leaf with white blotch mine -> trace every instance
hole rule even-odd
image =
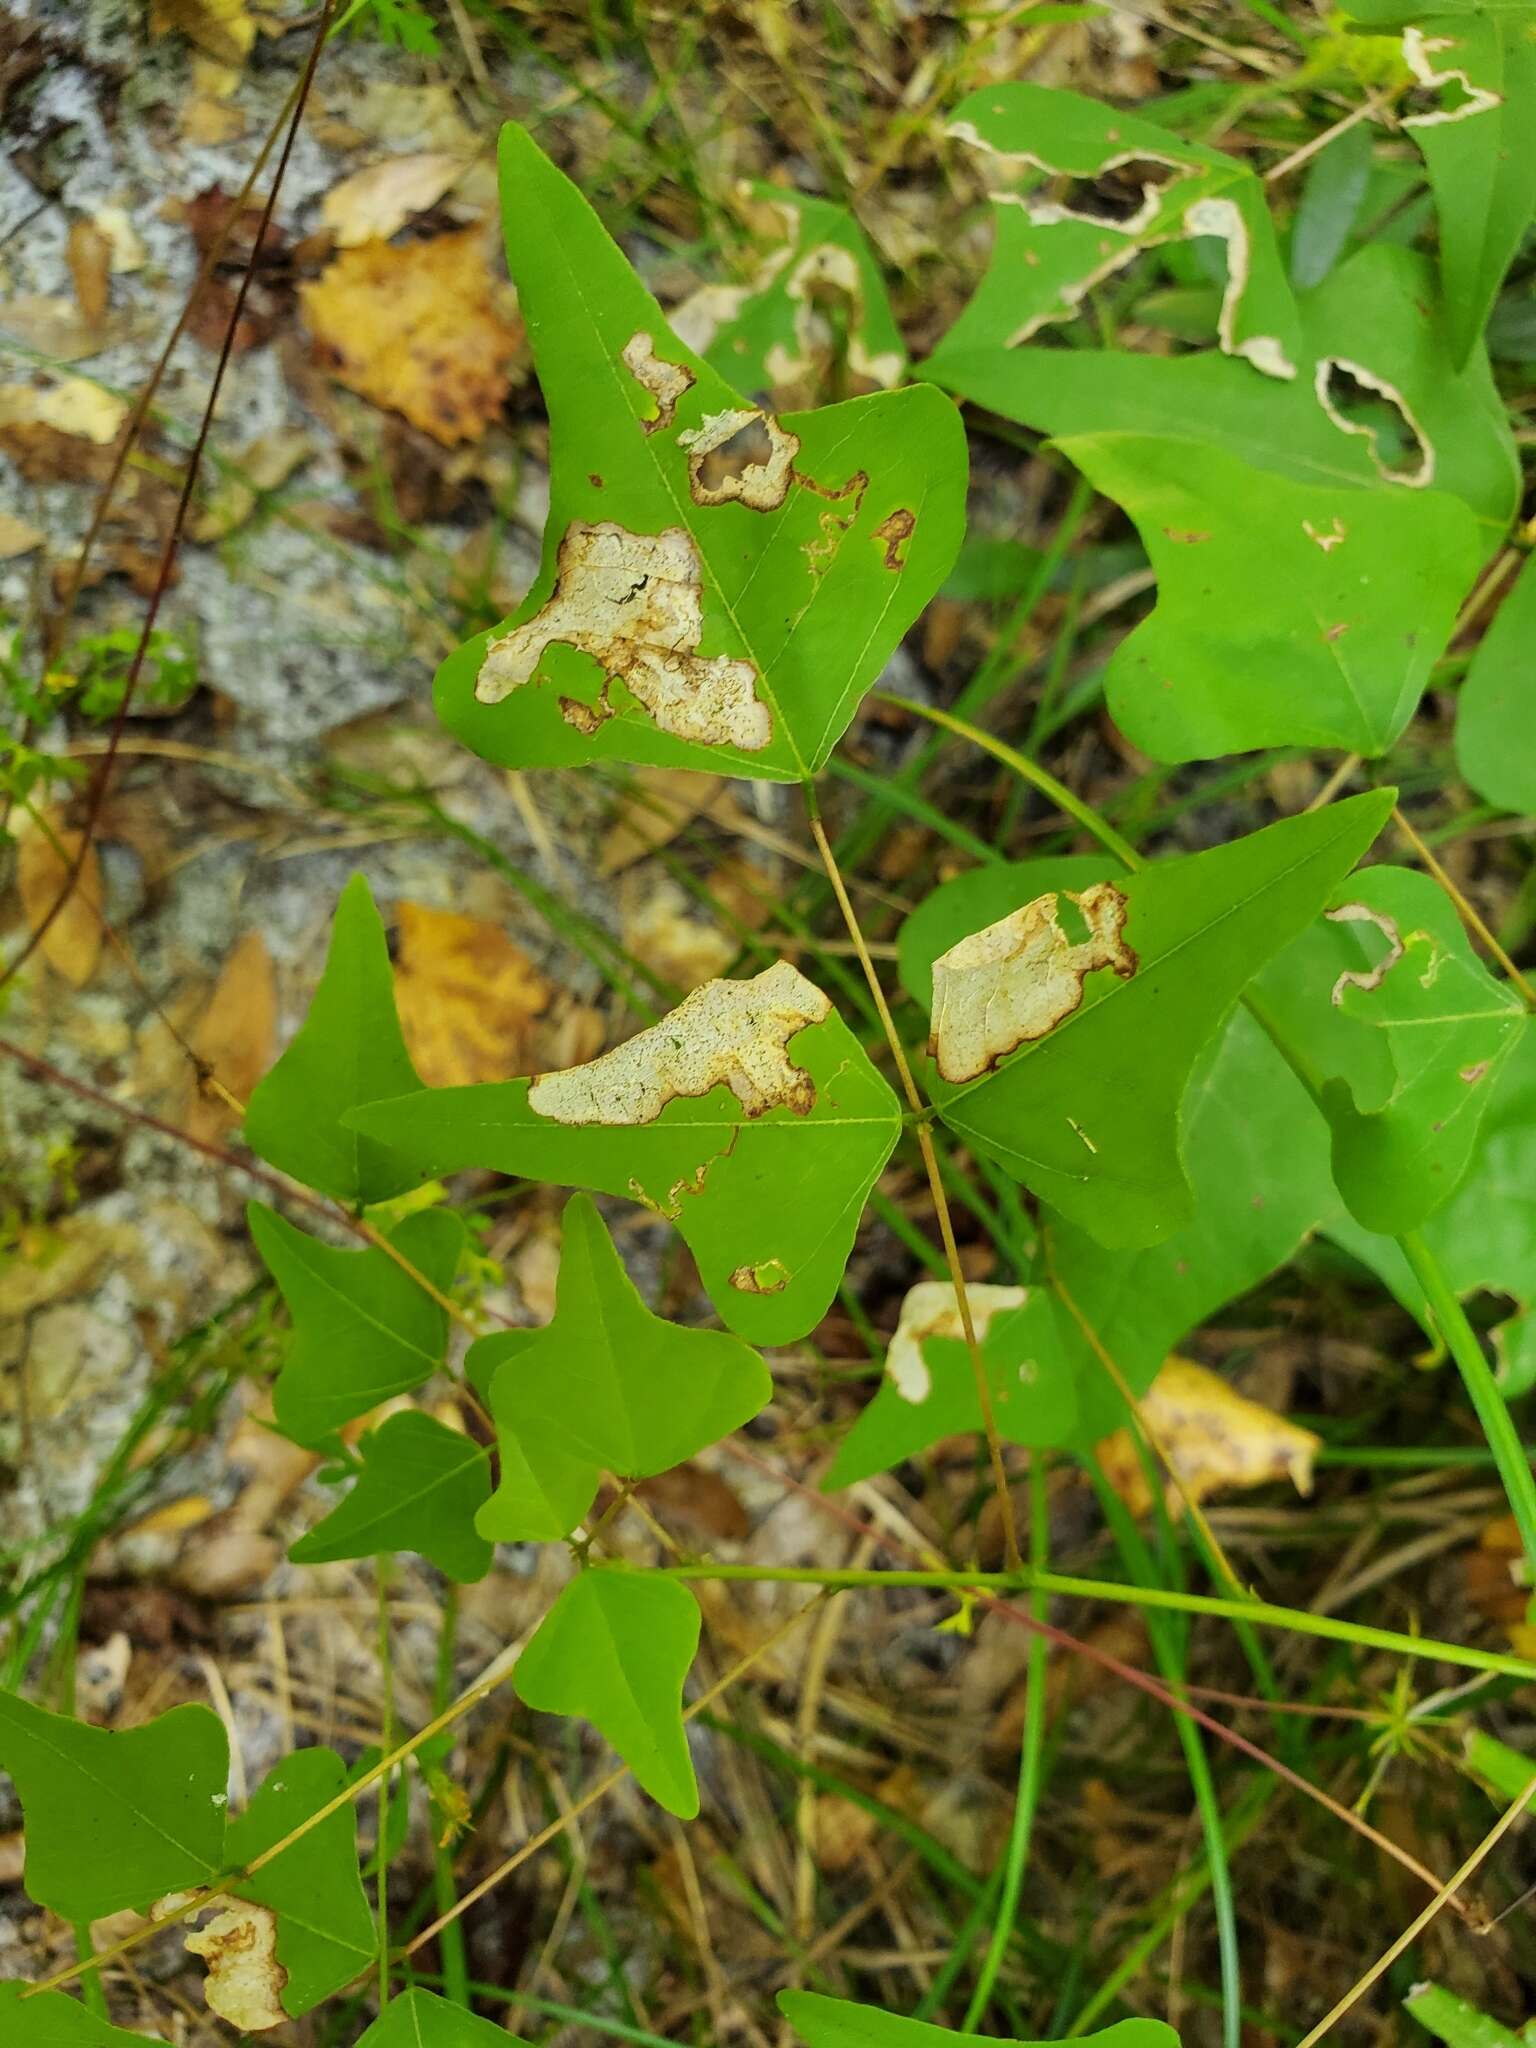
[[[1104,674],[1108,708],[1129,740],[1161,761],[1177,762],[1276,745],[1336,747],[1375,757],[1390,748],[1412,715],[1483,554],[1477,521],[1462,502],[1444,492],[1305,486],[1251,467],[1223,451],[1167,435],[1092,433],[1061,438],[1056,445],[1097,489],[1124,506],[1140,533],[1159,583],[1155,609],[1117,647]]]
[[[15,1981],[0,1985],[0,2048],[145,2048],[146,2035],[118,2028],[97,2017],[75,1998],[60,1991],[48,1991],[23,1999],[27,1986]]]
[[[1508,419],[1481,345],[1460,370],[1452,362],[1450,337],[1427,258],[1395,245],[1373,244],[1358,252],[1300,301],[1305,347],[1297,378],[1277,381],[1213,349],[1174,357],[1105,350],[979,344],[962,353],[945,349],[923,368],[945,387],[1014,421],[1064,439],[1122,433],[1214,447],[1255,470],[1323,489],[1355,491],[1350,524],[1370,526],[1382,506],[1429,487],[1461,499],[1481,522],[1484,546],[1496,544],[1519,504],[1520,470]]]
[[[359,2038],[355,2048],[504,2048],[508,2037],[504,2029],[425,1990],[416,1987],[394,1996],[387,2008]]]
[[[1375,838],[1391,807],[1392,791],[1378,791],[1280,822],[1222,847],[1158,863],[1120,880],[1045,896],[958,944],[934,963],[934,1100],[945,1123],[1112,1250],[1156,1243],[1192,1216],[1194,1204],[1180,1159],[1179,1109],[1194,1061],[1256,972],[1309,923]]]
[[[841,1280],[865,1201],[900,1132],[898,1100],[824,994],[785,961],[746,981],[705,983],[664,1019],[593,1062],[526,1080],[433,1091],[353,1112],[360,1127],[388,1137],[416,1159],[422,1179],[473,1166],[637,1200],[676,1224],[695,1257],[704,1286],[726,1324],[753,1344],[795,1342],[818,1323]]]
[[[1427,6],[1396,0],[1353,0],[1348,13],[1372,29],[1402,28],[1404,56],[1422,97],[1432,95],[1437,104],[1405,115],[1402,125],[1422,151],[1438,213],[1441,278],[1458,360],[1465,360],[1477,342],[1503,278],[1536,212],[1536,12],[1527,0],[1450,0]]]
[[[578,1194],[565,1207],[555,1316],[534,1342],[500,1364],[491,1383],[491,1407],[502,1445],[512,1447],[531,1472],[542,1473],[549,1452],[583,1469],[589,1463],[627,1478],[648,1477],[673,1468],[750,1420],[772,1397],[772,1380],[757,1353],[728,1333],[679,1327],[651,1313],[635,1289],[590,1198]],[[525,1482],[516,1472],[513,1500],[491,1499],[479,1525],[483,1533],[508,1541]]]
[[[974,1372],[951,1284],[928,1281],[909,1289],[887,1354],[883,1383],[844,1438],[822,1487],[832,1491],[894,1466],[949,1436],[980,1431],[983,1425]],[[1077,1412],[1075,1363],[1061,1344],[1055,1305],[1047,1288],[972,1284],[967,1291],[998,1432],[1005,1441],[1033,1448],[1061,1444],[1072,1432]]]
[[[1498,1075],[1526,1027],[1525,1007],[1516,992],[1492,977],[1473,951],[1452,904],[1430,875],[1378,865],[1351,880],[1324,917],[1265,969],[1258,983],[1263,1002],[1305,1061],[1323,1080],[1323,1106],[1333,1129],[1333,1176],[1351,1212],[1368,1228],[1392,1236],[1415,1228],[1451,1195],[1468,1168]]]
[[[1017,2037],[998,2037],[955,2031],[900,2016],[887,2010],[805,1991],[787,1990],[778,1995],[779,2008],[809,2048],[983,2048],[1008,2048],[1043,2048],[1043,2044],[1018,2042]],[[1140,2018],[1122,2021],[1082,2037],[1083,2048],[1179,2048],[1179,2035],[1165,2023]]]
[[[762,404],[787,395],[800,402],[815,396],[835,367],[854,389],[892,389],[904,375],[907,357],[876,260],[853,215],[837,203],[757,182],[738,203],[753,224],[765,217],[777,229],[756,275],[743,286],[704,285],[672,313],[673,328],[721,377]]]
[[[364,877],[353,875],[338,899],[326,964],[302,1026],[281,1058],[250,1095],[243,1135],[254,1152],[307,1186],[349,1203],[365,1204],[385,1200],[414,1186],[409,1167],[396,1157],[387,1143],[363,1136],[340,1121],[357,1104],[422,1088],[404,1043],[396,1012],[391,966],[383,926]]]
[[[1328,1127],[1302,1086],[1252,1017],[1239,1008],[1197,1059],[1182,1104],[1181,1158],[1194,1196],[1194,1216],[1159,1244],[1107,1257],[1092,1235],[1046,1208],[1040,1218],[1049,1238],[1051,1267],[1137,1394],[1148,1388],[1167,1355],[1202,1321],[1285,1264],[1312,1229],[1338,1215],[1340,1206],[1330,1171]],[[1109,864],[1096,855],[979,867],[942,885],[904,922],[899,939],[902,984],[922,1007],[930,1003],[931,960],[970,930],[1047,888],[1080,888],[1103,877]],[[1084,1450],[1125,1421],[1125,1403],[1068,1311],[1057,1313],[1057,1335],[1075,1378],[1078,1415],[1067,1442]]]
[[[256,1247],[282,1294],[292,1320],[291,1341],[272,1397],[278,1425],[299,1443],[313,1444],[382,1401],[420,1386],[442,1363],[447,1331],[446,1312],[402,1266],[376,1245],[353,1251],[326,1246],[264,1206],[252,1202],[246,1214]],[[459,1218],[437,1209],[407,1217],[390,1235],[391,1244],[441,1295],[451,1286],[464,1237]]]
[[[1473,653],[1457,702],[1455,740],[1457,767],[1471,787],[1490,802],[1520,815],[1536,811],[1536,558],[1526,559],[1514,584]]]
[[[992,177],[996,240],[983,282],[935,353],[941,367],[952,354],[1021,342],[1046,324],[1076,317],[1091,287],[1130,263],[1143,248],[1172,240],[1213,237],[1226,244],[1227,278],[1218,324],[1222,348],[1275,378],[1295,377],[1302,353],[1299,320],[1276,244],[1263,186],[1244,162],[1073,92],[1022,81],[984,87],[958,104],[947,131],[977,149]]]
[[[1510,1399],[1536,1386],[1536,1032],[1524,1030],[1503,1069],[1484,1117],[1475,1170],[1423,1224],[1422,1236],[1458,1297],[1484,1290],[1513,1297],[1520,1311],[1495,1327],[1491,1335],[1501,1363],[1500,1385]],[[1422,1293],[1397,1243],[1344,1215],[1328,1220],[1325,1234],[1375,1271],[1436,1343],[1440,1337]]]
[[[229,1887],[230,1896],[265,1908],[276,1917],[276,1960],[287,1976],[278,1996],[291,2018],[305,2014],[365,1970],[376,1952],[377,1932],[362,1886],[358,1865],[355,1805],[347,1802],[307,1832],[248,1881]],[[245,1866],[330,1802],[344,1787],[348,1775],[343,1760],[328,1748],[304,1748],[280,1760],[257,1790],[244,1812],[229,1822],[224,1859],[235,1868]]]
[[[318,1526],[289,1549],[292,1562],[304,1565],[404,1551],[425,1556],[451,1578],[464,1584],[484,1577],[492,1560],[491,1546],[474,1531],[475,1515],[490,1494],[489,1456],[483,1447],[425,1414],[414,1412],[391,1416],[358,1446],[363,1465],[349,1494]]]
[[[551,496],[541,572],[521,607],[502,627],[469,640],[439,670],[435,700],[445,725],[485,758],[517,767],[617,760],[795,781],[823,765],[859,702],[947,572],[962,537],[967,450],[957,408],[929,386],[881,392],[777,419],[749,404],[677,338],[581,194],[519,127],[502,130],[501,173],[509,262],[551,422]]]
[[[582,1569],[562,1593],[517,1661],[512,1682],[520,1698],[533,1710],[588,1719],[628,1764],[640,1786],[668,1810],[686,1819],[698,1814],[699,1797],[681,1712],[682,1689],[698,1646],[701,1612],[687,1587],[658,1575],[609,1566]]]
[[[98,1728],[29,1704],[11,1693],[0,1693],[0,1765],[14,1780],[26,1824],[25,1886],[30,1897],[68,1922],[84,1923],[127,1908],[142,1912],[164,1892],[200,1886],[216,1875],[222,1864],[229,1762],[227,1736],[218,1716],[199,1704],[180,1705],[139,1727],[121,1731]]]

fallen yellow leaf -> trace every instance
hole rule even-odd
[[[62,433],[103,445],[112,442],[128,413],[126,402],[84,378],[68,378],[44,387],[17,383],[0,385],[0,426],[46,425]]]
[[[1177,1356],[1168,1358],[1138,1408],[1155,1453],[1165,1459],[1179,1485],[1168,1493],[1169,1511],[1177,1512],[1180,1494],[1195,1505],[1222,1488],[1250,1488],[1288,1477],[1303,1496],[1311,1493],[1313,1460],[1321,1440],[1273,1411],[1235,1392],[1222,1377]],[[1132,1433],[1125,1428],[1102,1440],[1097,1451],[1107,1477],[1134,1513],[1145,1513],[1152,1504]]]
[[[321,209],[322,222],[333,231],[338,248],[351,248],[373,240],[387,241],[414,216],[434,206],[465,170],[464,158],[453,153],[437,151],[388,158],[347,176],[325,196]]]
[[[479,438],[502,408],[510,388],[510,368],[522,341],[521,325],[503,309],[490,271],[486,233],[479,225],[398,247],[376,239],[342,251],[316,281],[301,288],[305,316],[319,356],[340,382],[376,404],[399,413],[446,446]]]
[[[257,26],[246,10],[245,0],[152,0],[150,22],[152,34],[159,36],[178,30],[196,46],[221,64],[242,66],[254,42]]]
[[[274,1061],[276,1029],[276,990],[272,961],[262,934],[253,931],[242,938],[231,952],[189,1040],[194,1051],[212,1074],[236,1099],[243,1103]],[[215,1094],[193,1088],[185,1122],[192,1135],[208,1142],[217,1142],[235,1121],[235,1112]]]
[[[75,988],[84,987],[96,968],[104,939],[97,908],[102,900],[102,875],[94,848],[87,848],[76,884],[67,901],[43,931],[44,922],[64,887],[82,844],[81,833],[62,828],[51,816],[19,834],[17,854],[17,887],[28,928],[34,933],[43,930],[39,949],[50,967]]]
[[[41,544],[45,537],[42,530],[7,512],[0,511],[0,560],[7,560],[28,553]]]
[[[526,954],[495,924],[402,901],[397,907],[399,935],[395,972],[395,992],[402,1029],[417,1071],[429,1087],[440,1087],[501,1080],[530,1071],[533,1024],[549,1003],[553,989]]]

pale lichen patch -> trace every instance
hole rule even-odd
[[[782,1106],[804,1116],[814,1107],[817,1092],[811,1075],[789,1058],[788,1044],[800,1031],[829,1017],[831,1001],[789,963],[781,961],[747,981],[712,980],[694,991],[667,1017],[601,1057],[580,1066],[535,1077],[529,1089],[529,1106],[537,1114],[567,1125],[631,1126],[651,1123],[673,1099],[702,1097],[721,1084],[728,1086],[748,1118]]]
[[[184,1948],[207,1963],[204,1996],[208,2008],[240,2031],[263,2031],[284,2024],[289,2018],[280,1997],[288,1981],[288,1971],[277,1959],[277,1916],[267,1907],[219,1895],[207,1901],[202,1909],[215,1915],[205,1926],[184,1932]],[[153,1918],[162,1918],[186,1905],[193,1894],[177,1893],[160,1900],[152,1910]]]
[[[618,677],[663,731],[683,740],[753,752],[768,746],[772,736],[771,714],[757,694],[758,671],[751,661],[697,654],[703,631],[701,564],[696,543],[684,528],[669,528],[656,535],[637,535],[612,522],[572,521],[559,545],[555,588],[535,616],[488,644],[474,691],[481,702],[495,703],[532,681],[548,647],[561,643],[593,657],[609,678]],[[611,715],[606,683],[598,706],[562,699],[566,721],[589,734]]]
[[[1123,940],[1128,901],[1115,885],[1101,882],[1081,892],[1060,892],[1080,912],[1087,936],[1074,941],[1063,927],[1060,894],[1051,891],[958,943],[933,962],[933,1027],[930,1046],[942,1078],[955,1084],[975,1080],[1020,1046],[1044,1037],[1081,1005],[1086,975],[1102,968],[1128,979],[1138,970],[1137,954]]]
[[[793,466],[800,447],[799,437],[782,429],[771,415],[755,409],[737,408],[706,416],[699,427],[678,435],[678,444],[687,452],[691,496],[701,507],[739,503],[758,511],[773,511],[783,504],[793,479]]]
[[[1331,1003],[1335,1008],[1341,1004],[1347,989],[1354,988],[1368,992],[1378,989],[1391,968],[1403,958],[1406,949],[1396,921],[1362,902],[1348,902],[1330,909],[1326,914],[1330,921],[1341,923],[1369,923],[1376,928],[1388,942],[1388,950],[1374,966],[1367,970],[1347,970],[1339,975],[1331,991]]]
[[[651,398],[656,408],[654,415],[641,421],[643,432],[651,434],[672,424],[678,402],[695,382],[694,374],[683,366],[666,361],[655,354],[652,334],[641,330],[630,337],[621,352],[621,361]]]
[[[953,1283],[926,1280],[911,1287],[903,1301],[896,1330],[886,1353],[885,1371],[899,1397],[914,1405],[927,1399],[932,1389],[931,1373],[921,1350],[926,1340],[939,1338],[964,1339],[964,1327]],[[984,1338],[996,1315],[1025,1306],[1028,1291],[1022,1287],[976,1283],[967,1286],[967,1300],[978,1341]]]

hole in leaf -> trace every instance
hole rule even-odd
[[[758,414],[717,447],[702,455],[699,461],[698,480],[702,488],[710,494],[721,492],[728,484],[741,481],[749,470],[765,468],[772,459],[774,450],[764,417]]]
[[[1427,484],[1433,474],[1433,454],[1396,390],[1357,365],[1335,358],[1325,358],[1318,364],[1316,388],[1319,400],[1335,425],[1345,432],[1365,436],[1375,465],[1385,479],[1413,485]]]
[[[1133,158],[1106,166],[1097,176],[1070,179],[1057,189],[1056,200],[1063,210],[1080,219],[1121,227],[1134,220],[1148,204],[1150,194],[1155,193],[1181,173],[1180,168],[1157,159]]]

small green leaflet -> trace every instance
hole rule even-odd
[[[1454,1993],[1435,1983],[1422,1983],[1415,1986],[1403,2001],[1404,2010],[1429,2032],[1447,2044],[1447,2048],[1531,2048],[1526,2034],[1511,2030]]]
[[[349,1494],[318,1526],[289,1549],[292,1562],[306,1565],[408,1550],[427,1557],[449,1577],[464,1584],[484,1577],[492,1561],[492,1546],[473,1531],[476,1513],[486,1500],[490,1489],[489,1458],[483,1447],[425,1414],[415,1412],[392,1415],[358,1446],[363,1466]]]
[[[768,248],[757,274],[745,286],[706,285],[673,313],[673,329],[722,379],[764,406],[786,390],[801,398],[813,396],[832,375],[859,388],[894,389],[906,370],[906,351],[891,311],[878,264],[851,213],[835,203],[759,182],[750,187],[743,210],[769,216],[779,228],[776,245]],[[829,301],[836,307],[835,324],[826,311]]]
[[[180,1705],[142,1726],[123,1731],[101,1729],[29,1704],[10,1693],[0,1693],[0,1765],[14,1780],[26,1821],[25,1886],[30,1897],[68,1922],[85,1923],[128,1908],[142,1913],[164,1893],[202,1886],[222,1867],[229,1763],[227,1737],[219,1716],[199,1704]]]
[[[1536,7],[1523,0],[1452,0],[1426,7],[1395,0],[1352,0],[1349,12],[1362,23],[1376,29],[1403,28],[1403,55],[1420,88],[1439,95],[1438,109],[1408,114],[1402,122],[1422,150],[1439,216],[1441,274],[1458,360],[1465,360],[1481,335],[1496,294],[1536,209]]]
[[[568,1584],[517,1661],[513,1675],[514,1690],[530,1709],[589,1720],[627,1763],[640,1786],[668,1810],[686,1819],[698,1814],[699,1798],[681,1711],[683,1685],[697,1649],[700,1630],[699,1606],[687,1588],[655,1573],[602,1567],[584,1569]]]
[[[1463,1753],[1465,1765],[1470,1774],[1484,1781],[1493,1792],[1507,1804],[1525,1793],[1536,1773],[1536,1762],[1531,1757],[1477,1728],[1470,1728],[1463,1737]]]
[[[317,1444],[333,1431],[387,1399],[420,1386],[442,1363],[447,1329],[446,1312],[401,1265],[376,1246],[347,1251],[323,1244],[261,1204],[251,1203],[246,1214],[256,1247],[283,1295],[293,1326],[288,1351],[273,1394],[277,1424],[298,1443]],[[402,1257],[442,1294],[451,1287],[463,1241],[463,1224],[447,1211],[432,1210],[407,1217],[389,1236]],[[436,1099],[423,1090],[405,1101]]]
[[[945,1122],[1111,1250],[1156,1243],[1192,1216],[1194,1204],[1179,1156],[1179,1108],[1194,1060],[1258,969],[1303,929],[1373,841],[1391,807],[1393,792],[1376,791],[1316,813],[1294,816],[1225,846],[1154,865],[1116,883],[1041,899],[964,941],[934,963],[934,1099]]]
[[[304,1023],[283,1055],[251,1095],[243,1128],[245,1140],[260,1156],[310,1187],[344,1202],[363,1205],[393,1197],[416,1184],[388,1146],[345,1126],[342,1115],[358,1104],[421,1089],[398,1024],[389,956],[382,923],[363,875],[353,874],[338,900],[326,964]]]
[[[695,1256],[704,1286],[726,1324],[753,1344],[794,1342],[817,1324],[840,1283],[867,1194],[892,1151],[901,1125],[898,1101],[826,996],[784,961],[747,981],[706,983],[659,1023],[585,1065],[525,1080],[425,1092],[352,1113],[355,1123],[414,1157],[421,1180],[471,1165],[637,1200],[676,1224]]]
[[[998,2037],[955,2031],[896,2015],[884,2009],[804,1991],[788,1990],[779,1993],[778,2006],[809,2048],[983,2048],[999,2048]],[[1163,2022],[1133,2018],[1081,2037],[1086,2048],[1179,2048],[1179,2035]],[[1003,2037],[1016,2048],[1044,2048],[1044,2044],[1022,2043],[1015,2037]]]
[[[1522,815],[1536,811],[1536,557],[1528,557],[1489,627],[1475,649],[1457,701],[1455,740],[1457,767],[1477,794],[1502,808]]]
[[[821,1485],[834,1491],[894,1466],[947,1437],[983,1429],[974,1375],[951,1284],[921,1281],[908,1292],[886,1360],[886,1373],[878,1392],[851,1427]],[[1047,1288],[970,1284],[967,1293],[987,1375],[996,1427],[1003,1440],[1029,1447],[1059,1445],[1071,1435],[1077,1414],[1075,1364],[1062,1345],[1054,1302]]]
[[[146,2037],[142,2033],[125,2031],[96,2017],[75,1998],[58,1991],[45,1992],[23,2000],[25,1985],[15,1981],[0,1984],[0,2048],[145,2048]]]
[[[439,670],[435,700],[445,725],[484,757],[516,767],[615,759],[793,781],[822,767],[860,700],[947,571],[962,537],[967,448],[956,407],[929,387],[882,392],[777,420],[745,402],[675,335],[579,191],[516,125],[502,129],[501,175],[509,261],[550,415],[552,451],[551,496],[542,570],[522,607],[501,629],[468,641]]]
[[[948,131],[988,155],[1000,184],[993,194],[996,237],[992,260],[979,288],[936,353],[936,364],[980,346],[1017,345],[1046,324],[1075,317],[1091,287],[1121,269],[1148,245],[1192,237],[1215,237],[1226,245],[1229,272],[1218,323],[1221,346],[1273,378],[1293,378],[1302,355],[1298,316],[1281,263],[1262,185],[1245,164],[1134,116],[1071,92],[1020,81],[985,87],[959,103]],[[1052,177],[1072,181],[1061,198],[1040,189]]]
[[[1374,137],[1369,123],[1361,121],[1342,129],[1313,159],[1307,170],[1293,219],[1289,255],[1292,286],[1300,292],[1320,283],[1336,265],[1358,221],[1370,180]]]
[[[349,1802],[311,1829],[247,1882],[230,1886],[230,1895],[266,1907],[277,1916],[277,1959],[288,1975],[280,1995],[283,2008],[294,2018],[307,2012],[366,1970],[377,1951],[377,1932],[361,1883],[358,1867],[355,1806]],[[347,1771],[340,1757],[327,1748],[305,1748],[283,1758],[256,1791],[244,1813],[230,1821],[223,1853],[226,1866],[243,1867],[327,1804],[346,1785]]]
[[[385,2012],[372,2023],[357,2043],[355,2048],[504,2048],[508,2038],[505,2030],[425,1990],[414,1987],[394,1997]]]
[[[1525,1007],[1515,991],[1493,978],[1473,952],[1452,904],[1430,876],[1406,869],[1379,865],[1352,879],[1325,916],[1264,971],[1259,984],[1266,1010],[1282,1025],[1287,1039],[1324,1080],[1323,1104],[1333,1129],[1333,1173],[1349,1209],[1366,1228],[1392,1236],[1414,1228],[1452,1195],[1468,1166],[1500,1072],[1526,1027]]]
[[[509,1497],[499,1492],[485,1505],[477,1525],[483,1535],[506,1541],[565,1536],[574,1522],[551,1532],[543,1514],[528,1516],[524,1470],[543,1475],[550,1454],[583,1472],[606,1469],[626,1478],[649,1476],[673,1468],[752,1418],[772,1396],[772,1380],[760,1358],[737,1338],[722,1332],[681,1328],[651,1314],[632,1283],[590,1198],[578,1195],[565,1208],[555,1317],[531,1345],[520,1345],[498,1365],[491,1383],[491,1406],[503,1449],[511,1448]],[[476,1350],[500,1344],[494,1336],[479,1340]]]

